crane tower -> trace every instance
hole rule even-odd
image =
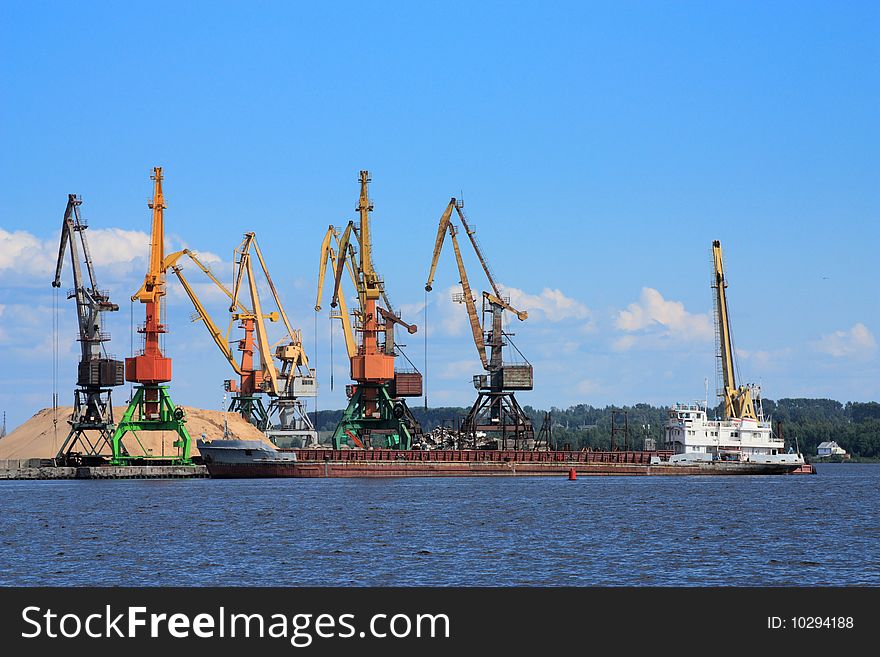
[[[61,276],[65,253],[69,248],[74,287],[66,293],[68,299],[75,298],[76,302],[81,357],[78,365],[77,384],[74,393],[74,410],[69,420],[70,431],[56,454],[56,461],[66,465],[102,460],[102,454],[111,448],[111,437],[115,428],[111,395],[112,388],[123,384],[123,363],[106,354],[105,343],[110,340],[110,334],[102,329],[102,313],[118,311],[118,305],[110,302],[108,290],[99,290],[85,232],[89,225],[80,217],[81,198],[74,194],[69,194],[62,225],[60,243],[53,287],[61,287]],[[88,280],[83,277],[83,263]]]
[[[485,373],[473,376],[473,383],[478,395],[462,424],[462,433],[476,446],[478,433],[495,436],[497,449],[532,449],[534,445],[534,430],[532,421],[517,402],[514,391],[533,389],[533,368],[510,340],[511,334],[503,329],[503,311],[512,312],[521,322],[528,318],[528,313],[512,307],[501,291],[476,239],[474,226],[469,223],[463,209],[463,202],[452,197],[440,218],[431,265],[425,289],[431,291],[438,261],[446,235],[450,236],[458,268],[462,292],[453,295],[453,301],[465,304],[475,346]],[[458,229],[451,220],[453,211],[457,214],[493,291],[482,293],[482,324],[480,319],[458,242]],[[515,362],[505,362],[502,349],[511,345],[522,360]]]
[[[163,176],[161,167],[154,167],[151,178],[154,182],[152,199],[148,205],[152,212],[151,245],[148,269],[142,286],[132,297],[132,301],[140,301],[145,306],[145,322],[138,330],[144,337],[142,351],[125,360],[125,380],[138,384],[134,395],[112,437],[113,456],[111,464],[123,465],[142,460],[163,460],[173,464],[192,465],[190,454],[191,438],[186,428],[184,410],[173,403],[166,384],[172,379],[172,361],[162,353],[160,339],[167,329],[161,319],[161,301],[166,292],[164,262],[164,214],[165,204],[162,186]],[[172,444],[178,450],[175,456],[155,455],[143,449],[137,453],[122,441],[130,433],[140,447],[141,443],[137,438],[137,431],[169,431],[179,436]]]

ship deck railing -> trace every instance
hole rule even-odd
[[[544,451],[518,450],[392,450],[388,449],[356,450],[310,449],[297,448],[285,450],[296,453],[297,459],[301,461],[405,461],[428,462],[506,462],[531,463],[650,463],[652,457],[659,457],[661,461],[666,461],[674,452],[670,450],[638,451]]]

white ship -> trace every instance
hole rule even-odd
[[[759,387],[752,385],[736,385],[734,368],[735,362],[726,297],[727,284],[724,275],[720,242],[716,240],[713,244],[713,281],[716,336],[716,349],[719,367],[719,396],[722,401],[722,419],[708,419],[708,398],[705,404],[677,404],[670,408],[665,429],[664,447],[674,452],[669,463],[683,464],[726,461],[759,464],[790,464],[804,467],[805,461],[803,455],[792,449],[786,450],[783,438],[773,433],[772,422],[764,418]]]
[[[699,404],[677,404],[670,408],[665,431],[664,448],[675,452],[670,462],[689,462],[709,460],[739,461],[757,463],[781,463],[804,464],[803,454],[786,451],[784,439],[773,433],[771,422],[764,419],[759,399],[756,418],[709,419],[706,406]]]

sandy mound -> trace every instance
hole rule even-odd
[[[72,407],[59,407],[56,415],[51,408],[41,410],[30,419],[0,440],[0,459],[53,458],[68,435],[69,427],[67,420],[72,412]],[[194,442],[205,433],[208,439],[222,437],[225,418],[228,422],[230,434],[241,439],[261,439],[270,444],[262,432],[247,422],[238,414],[184,407],[187,414],[186,426],[192,438],[192,456],[199,454]],[[176,454],[176,449],[172,445],[177,435],[170,432],[140,432],[138,437],[145,448],[152,451],[155,456]],[[132,454],[143,453],[133,436],[129,434],[124,439],[124,443]],[[117,422],[122,418],[126,407],[114,407],[114,416]],[[104,450],[108,455],[110,450]]]

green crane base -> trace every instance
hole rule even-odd
[[[175,465],[195,465],[190,457],[191,439],[185,425],[185,414],[182,408],[175,407],[169,395],[167,386],[151,385],[137,386],[134,397],[125,412],[112,437],[112,454],[111,465],[129,465],[133,462],[147,460],[163,460]],[[178,434],[178,440],[174,441],[173,446],[178,448],[178,453],[175,457],[150,454],[137,437],[137,431],[170,431]],[[145,392],[149,391],[157,391],[157,401],[159,408],[158,417],[147,417]],[[141,448],[141,454],[136,454],[123,443],[123,437],[131,433]]]
[[[242,395],[233,397],[227,412],[234,412],[239,414],[247,421],[264,432],[268,426],[269,422],[268,414],[261,398],[257,396],[247,396]]]
[[[355,438],[365,445],[365,437],[370,436],[371,447],[405,450],[412,449],[412,434],[419,431],[419,426],[412,416],[404,401],[391,399],[386,386],[375,386],[378,390],[377,400],[380,417],[368,417],[364,415],[363,384],[359,384],[356,388],[332,437],[332,447],[339,450],[343,445],[356,446]],[[382,436],[382,444],[372,444],[373,436]]]

